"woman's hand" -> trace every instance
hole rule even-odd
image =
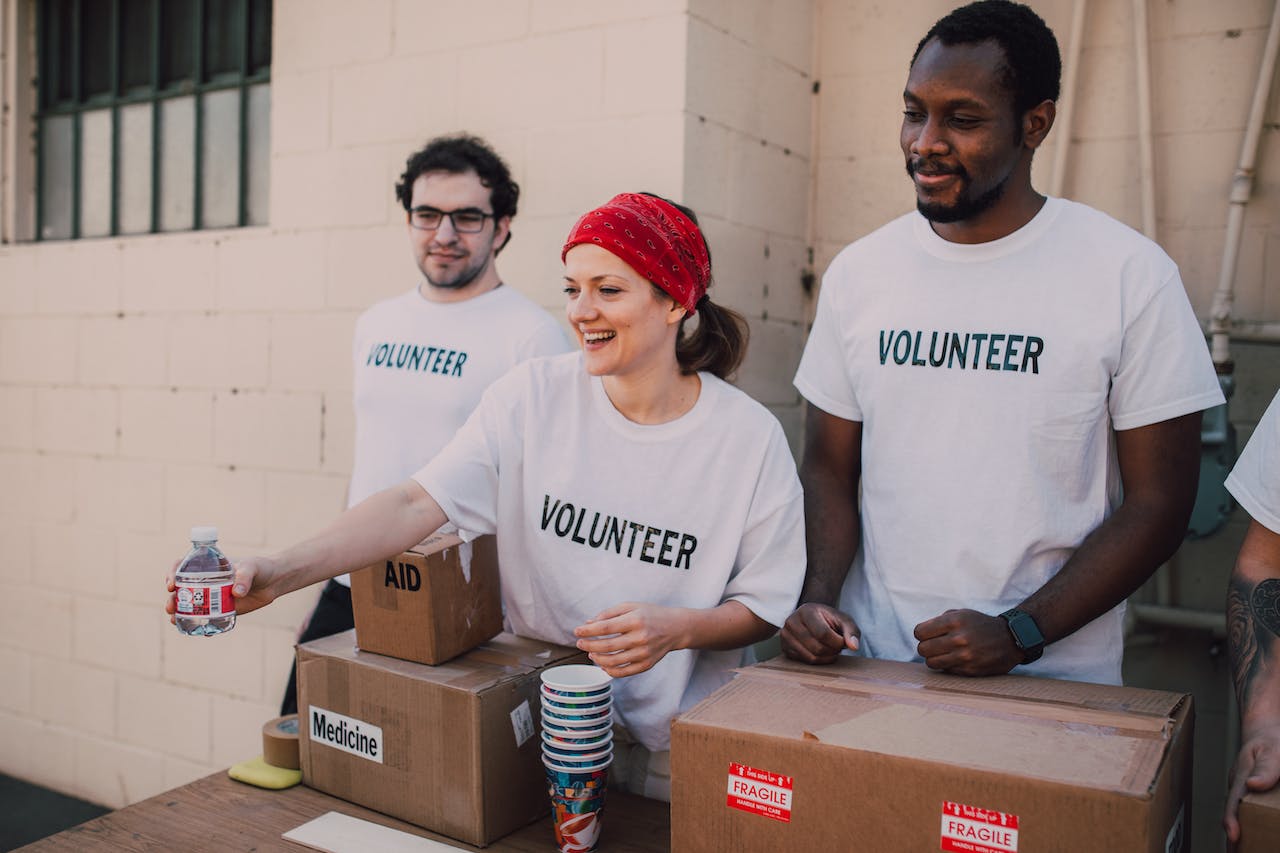
[[[279,594],[273,587],[279,571],[279,564],[275,559],[263,556],[232,559],[233,577],[233,592],[237,616],[256,610],[272,602]],[[166,578],[167,599],[165,608],[172,624],[175,620],[176,600],[175,574],[180,561],[175,561]]]
[[[587,652],[594,663],[615,678],[638,674],[652,668],[670,651],[688,647],[688,638],[694,611],[645,603],[626,602],[604,610],[574,630],[578,648]]]

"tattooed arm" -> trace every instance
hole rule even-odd
[[[1238,803],[1247,791],[1266,791],[1280,781],[1280,535],[1254,520],[1247,533],[1231,577],[1227,600],[1227,626],[1233,678],[1241,716],[1241,748],[1231,772],[1224,821],[1229,841],[1239,841],[1240,831],[1237,816]]]

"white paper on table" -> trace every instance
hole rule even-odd
[[[336,812],[331,811],[283,834],[282,838],[328,853],[365,853],[374,849],[386,853],[437,853],[464,849],[437,841],[412,835],[408,833]]]

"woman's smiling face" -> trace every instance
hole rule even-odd
[[[584,353],[584,363],[589,374],[597,376],[623,376],[656,366],[668,359],[675,365],[675,341],[684,310],[669,297],[656,293],[652,284],[618,256],[593,243],[583,243],[573,247],[565,256],[566,315]]]

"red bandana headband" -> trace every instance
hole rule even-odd
[[[616,196],[604,205],[583,215],[573,227],[562,250],[562,261],[570,249],[581,243],[595,243],[625,261],[641,275],[670,295],[691,314],[695,313],[698,302],[705,295],[710,278],[710,260],[700,229],[685,215],[665,200],[642,194],[624,193]]]

